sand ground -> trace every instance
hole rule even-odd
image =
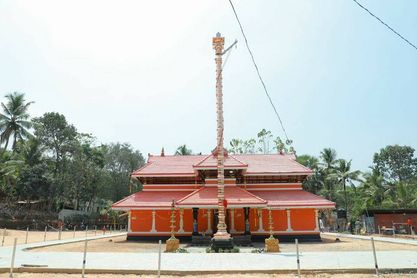
[[[179,278],[183,277],[192,278],[224,278],[228,277],[239,278],[279,278],[296,277],[295,274],[255,274],[220,274],[198,275],[185,275],[179,276],[165,275],[161,275],[161,277],[166,278]],[[302,278],[372,278],[377,276],[373,274],[351,274],[347,273],[343,274],[317,273],[319,274],[302,274]],[[79,278],[81,274],[56,274],[48,273],[50,274],[42,273],[16,273],[14,278],[62,278]],[[146,278],[151,278],[158,277],[155,275],[128,275],[106,274],[87,274],[86,277],[89,278],[135,278],[139,277]],[[416,277],[417,274],[384,274],[379,277],[390,278],[394,278],[398,277],[403,278],[409,278]],[[8,274],[2,273],[4,274],[0,274],[0,278],[9,278]]]
[[[158,244],[150,242],[143,242],[127,241],[125,236],[96,240],[88,242],[88,252],[158,252]],[[371,250],[371,241],[346,238],[340,238],[340,241],[336,241],[334,236],[322,235],[323,242],[319,243],[300,243],[300,252],[306,252],[313,251],[317,252],[336,251],[367,251]],[[84,245],[83,241],[78,243],[75,243],[38,248],[30,250],[34,252],[56,251],[73,252],[83,252]],[[413,250],[417,251],[417,246],[379,242],[375,241],[376,250]],[[292,243],[280,243],[280,248],[282,252],[295,252],[295,245]],[[192,248],[192,252],[205,252],[205,248]],[[263,248],[263,242],[254,243],[255,248]],[[188,244],[181,244],[181,247],[188,248]],[[165,250],[165,245],[163,245],[161,250]]]
[[[17,241],[18,244],[24,244],[26,240],[26,231],[18,230],[7,230],[4,239],[4,246],[8,246],[13,245],[14,239],[15,238],[19,239]],[[44,241],[44,235],[45,235],[44,231],[29,231],[28,236],[28,243],[40,242]],[[48,230],[46,234],[46,241],[58,240],[59,236],[59,232],[57,231]],[[74,231],[62,231],[61,235],[61,239],[66,239],[74,237]],[[104,233],[98,230],[96,231],[92,230],[87,232],[88,236],[100,235]],[[76,231],[75,237],[86,237],[86,232],[84,231]],[[4,229],[0,229],[0,247],[3,239]],[[108,231],[105,233],[107,234],[110,232]]]

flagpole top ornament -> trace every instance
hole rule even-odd
[[[223,51],[224,47],[224,40],[225,42],[224,36],[223,38],[219,32],[216,35],[216,37],[213,37],[213,48],[215,49],[216,55],[221,55]]]

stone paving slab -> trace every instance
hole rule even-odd
[[[190,254],[184,253],[163,253],[161,267],[163,271],[182,273],[223,272],[234,271],[238,272],[247,271],[251,272],[286,271],[296,271],[296,255],[293,251],[284,253],[194,253]],[[301,269],[306,270],[333,270],[337,271],[344,270],[349,270],[353,271],[364,270],[372,271],[374,266],[373,255],[371,251],[338,251],[336,252],[304,252],[300,253]],[[111,272],[148,273],[157,270],[158,253],[116,253],[92,252],[87,254],[86,269],[92,271]],[[41,266],[44,271],[74,270],[81,270],[83,256],[82,252],[32,252],[24,251],[30,248],[56,244],[56,242],[35,243],[19,245],[16,251],[16,258],[15,267],[28,266]],[[417,248],[416,251],[377,251],[378,263],[381,269],[417,270]],[[7,271],[10,265],[12,247],[2,247],[0,251],[0,271]],[[103,236],[89,237],[89,240],[122,235],[121,233]],[[58,243],[82,241],[86,238],[64,240]]]
[[[407,239],[390,237],[386,237],[374,236],[374,240],[377,241],[392,243],[396,243],[403,244],[413,245],[417,246],[417,240],[411,239]],[[320,234],[327,235],[341,237],[358,239],[367,240],[371,240],[371,236],[358,235],[339,233],[332,233],[324,232]]]

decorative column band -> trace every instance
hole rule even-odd
[[[156,225],[155,221],[156,222],[155,220],[156,216],[156,211],[154,210],[152,210],[152,225],[150,233],[151,232],[156,232],[155,223]]]
[[[235,211],[234,209],[230,209],[230,217],[231,221],[230,232],[232,233],[236,232],[235,227]]]
[[[291,223],[291,213],[290,209],[288,209],[286,210],[287,218],[287,231],[289,232],[293,231]]]
[[[131,211],[129,211],[128,214],[128,232],[129,232],[133,231],[131,229],[131,219],[132,221],[131,216]]]
[[[180,221],[179,225],[180,225],[178,232],[182,233],[183,231],[184,233],[183,224],[183,220],[184,210],[182,207],[180,210]]]
[[[211,213],[211,209],[208,209],[207,212],[207,228],[206,232],[207,234],[211,234],[213,231],[212,232]]]
[[[263,211],[264,210],[260,209],[258,211],[258,219],[259,223],[258,232],[263,232],[265,231],[263,227]]]

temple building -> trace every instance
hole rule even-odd
[[[225,171],[225,189],[226,223],[228,231],[232,236],[251,234],[252,238],[269,236],[268,210],[272,210],[273,232],[280,240],[291,240],[296,237],[302,240],[320,240],[318,218],[318,210],[334,208],[335,204],[321,197],[308,192],[302,189],[302,183],[313,171],[296,162],[293,154],[229,154],[225,151],[224,167]],[[211,235],[216,232],[218,199],[217,198],[217,174],[216,149],[210,155],[200,155],[171,156],[165,155],[149,155],[147,163],[132,174],[132,178],[138,179],[143,185],[143,190],[129,196],[113,205],[113,209],[127,211],[129,216],[128,223],[128,239],[170,235],[170,216],[172,203],[178,211],[176,215],[176,236],[181,238],[196,235]]]
[[[132,178],[137,179],[143,184],[143,190],[113,204],[112,209],[128,211],[128,239],[147,237],[164,237],[175,234],[176,237],[191,237],[194,242],[201,243],[213,236],[212,247],[229,249],[240,242],[247,243],[256,237],[277,236],[281,239],[320,240],[318,213],[320,209],[334,208],[336,204],[302,189],[302,183],[313,171],[297,163],[293,154],[229,154],[223,147],[224,136],[222,76],[222,56],[238,42],[236,41],[224,51],[224,38],[218,32],[212,41],[215,52],[216,74],[216,91],[217,145],[210,155],[165,156],[162,150],[160,156],[149,155],[147,163],[132,174]]]

